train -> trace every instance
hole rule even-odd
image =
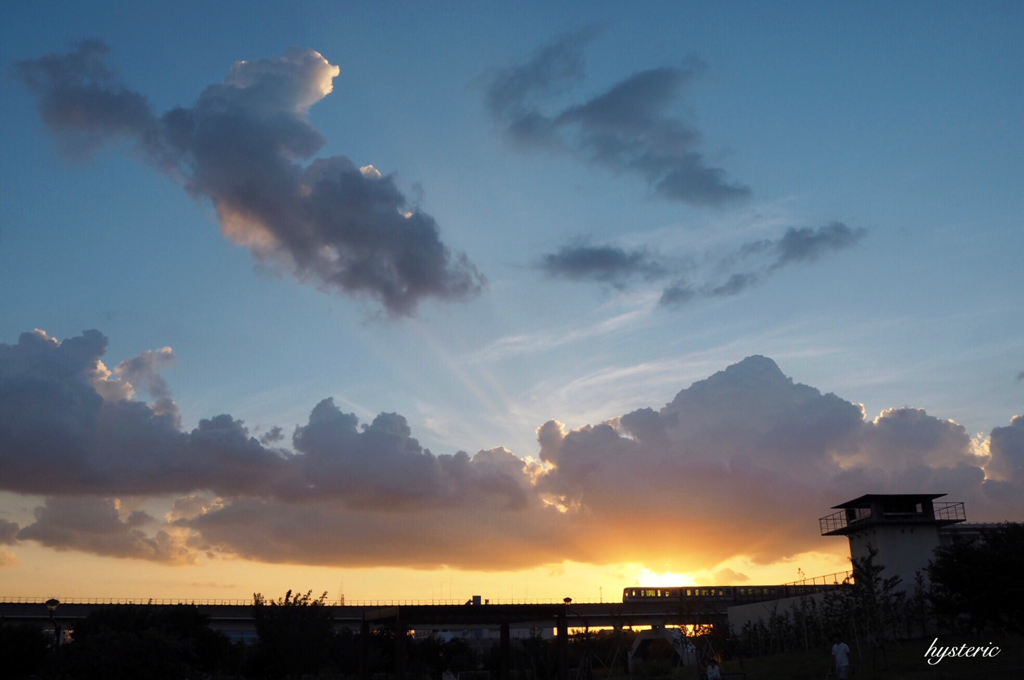
[[[628,587],[623,590],[623,602],[651,602],[725,600],[738,603],[753,602],[803,596],[843,587],[843,583],[834,583],[828,584],[818,584],[731,586],[709,586],[703,587],[691,586],[667,587]]]

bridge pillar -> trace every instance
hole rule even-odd
[[[510,629],[508,623],[502,623],[500,627],[500,642],[499,651],[500,673],[500,680],[508,680],[509,676],[511,655],[510,654]]]
[[[567,618],[565,612],[558,614],[557,621],[557,648],[558,670],[558,680],[569,680],[568,638]]]
[[[361,624],[360,629],[359,676],[360,680],[369,680],[371,675],[369,667],[370,631],[370,625],[368,621],[364,620]]]

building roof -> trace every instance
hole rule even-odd
[[[851,508],[868,507],[874,502],[894,501],[898,503],[918,503],[926,501],[931,501],[938,498],[946,496],[948,494],[867,494],[857,498],[832,507],[835,509],[844,509]]]

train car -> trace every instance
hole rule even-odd
[[[667,587],[633,587],[625,588],[623,594],[623,602],[661,602],[674,601],[685,602],[713,600],[727,600],[739,603],[756,602],[808,595],[844,587],[844,583],[820,584],[729,586],[707,586],[703,587],[691,586]]]
[[[729,586],[701,587],[684,587],[653,588],[649,587],[633,587],[624,589],[623,602],[642,602],[673,601],[677,600],[686,601],[702,599],[733,599],[736,588]]]

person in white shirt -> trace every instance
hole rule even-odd
[[[721,680],[721,671],[716,659],[712,658],[709,663],[707,670],[706,676],[707,680]]]
[[[832,647],[833,667],[839,680],[845,680],[849,678],[850,668],[850,661],[849,657],[850,649],[846,644],[842,642],[839,634],[834,634],[834,643]]]

